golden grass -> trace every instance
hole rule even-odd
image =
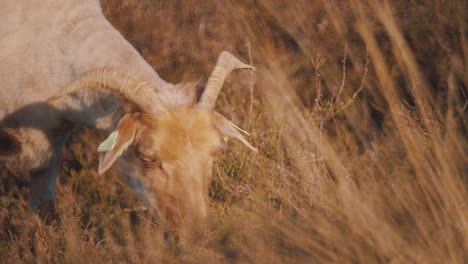
[[[287,263],[468,263],[468,176],[466,99],[468,78],[467,7],[464,1],[417,1],[329,0],[304,2],[279,0],[205,1],[129,1],[103,0],[103,9],[108,18],[141,53],[163,78],[172,82],[196,80],[209,74],[219,53],[227,49],[257,67],[252,102],[250,94],[251,75],[247,72],[239,72],[230,77],[217,103],[218,110],[251,133],[250,140],[260,151],[254,154],[237,142],[229,142],[227,151],[218,157],[210,190],[210,216],[208,222],[200,228],[164,238],[157,221],[138,208],[143,204],[111,173],[104,177],[97,176],[97,153],[92,152],[104,136],[85,129],[69,145],[63,170],[57,184],[57,202],[60,221],[48,226],[30,214],[27,208],[27,183],[3,174],[0,189],[0,258],[2,263],[35,262],[93,263],[98,262],[143,263],[220,263],[224,262]]]

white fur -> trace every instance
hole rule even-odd
[[[89,70],[104,67],[117,69],[123,72],[132,73],[142,77],[147,82],[160,90],[172,86],[162,79],[140,55],[103,16],[99,2],[95,0],[41,0],[3,0],[0,9],[0,73],[0,81],[2,96],[0,96],[0,118],[21,106],[29,103],[42,101],[55,94],[63,87]]]
[[[17,139],[21,145],[21,152],[15,152],[10,155],[0,152],[0,164],[5,166],[18,175],[31,173],[31,190],[30,205],[35,212],[53,206],[55,193],[54,189],[56,175],[60,165],[61,151],[70,131],[69,125],[62,121],[63,114],[85,119],[87,125],[101,126],[96,120],[101,117],[107,130],[115,124],[115,119],[100,115],[112,113],[117,118],[122,115],[116,95],[107,91],[85,90],[78,92],[80,98],[71,96],[64,99],[62,103],[67,105],[68,109],[56,109],[56,105],[46,104],[47,99],[60,93],[61,89],[87,72],[100,68],[112,68],[124,73],[138,76],[156,90],[166,90],[173,85],[164,81],[140,55],[105,18],[97,0],[1,0],[0,8],[0,132],[5,132]]]

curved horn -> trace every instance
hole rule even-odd
[[[204,91],[202,95],[198,104],[198,107],[204,109],[211,109],[214,107],[216,100],[223,85],[225,80],[234,69],[247,69],[256,70],[253,66],[243,63],[233,55],[227,51],[223,51],[218,58],[216,65],[208,80]]]
[[[165,111],[165,109],[159,98],[152,87],[148,83],[140,81],[135,75],[120,72],[114,69],[106,68],[101,68],[99,69],[93,70],[86,73],[77,80],[68,85],[58,94],[48,99],[47,102],[52,102],[60,97],[74,92],[86,87],[103,89],[117,92],[131,102],[140,107],[142,111],[155,114],[160,113]]]

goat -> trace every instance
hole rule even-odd
[[[18,177],[23,176],[28,177],[31,183],[29,203],[30,208],[44,217],[53,213],[55,209],[55,181],[60,165],[63,148],[74,126],[82,125],[111,132],[109,136],[99,147],[100,157],[98,173],[102,174],[114,165],[122,180],[163,219],[178,226],[186,220],[206,217],[208,208],[208,187],[210,182],[213,159],[224,144],[224,137],[236,138],[252,150],[257,151],[244,138],[237,127],[212,108],[227,76],[235,69],[255,69],[227,52],[221,53],[203,91],[197,89],[195,83],[170,84],[162,79],[104,17],[97,0],[63,1],[5,0],[0,9],[0,82],[2,94],[0,101],[0,165]]]

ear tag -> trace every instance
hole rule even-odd
[[[119,131],[115,130],[100,144],[98,148],[98,152],[107,152],[111,150],[115,147],[117,136],[118,138],[118,132]]]
[[[117,155],[118,157],[122,156],[123,152],[123,149],[120,149]]]

